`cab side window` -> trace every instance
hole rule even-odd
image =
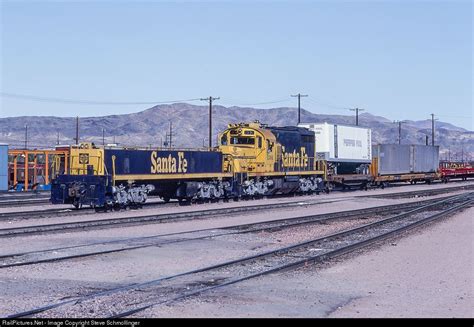
[[[269,140],[267,140],[267,152],[270,153],[272,152],[273,146],[273,142],[272,142]]]
[[[221,138],[221,145],[227,145],[227,135],[223,135]]]
[[[260,137],[258,137],[258,148],[262,148],[262,138]]]

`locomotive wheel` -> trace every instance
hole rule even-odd
[[[162,198],[165,203],[169,203],[170,201],[170,197],[162,197]]]
[[[75,199],[73,203],[73,206],[77,209],[83,208],[82,207],[82,203],[78,201]]]

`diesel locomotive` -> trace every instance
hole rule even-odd
[[[56,173],[51,185],[51,203],[56,204],[72,204],[76,207],[87,205],[94,207],[110,207],[136,205],[145,202],[148,195],[158,195],[166,201],[173,199],[185,201],[248,197],[278,194],[319,192],[325,190],[326,166],[324,161],[316,159],[314,132],[302,127],[269,127],[258,122],[250,123],[229,124],[227,129],[218,135],[219,144],[216,148],[201,150],[118,148],[98,147],[91,143],[84,143],[70,146],[68,157],[56,162]]]

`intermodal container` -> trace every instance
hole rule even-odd
[[[439,146],[413,145],[385,144],[373,145],[372,150],[373,155],[378,161],[378,175],[391,175],[415,173],[427,173],[436,172],[439,165]]]
[[[331,162],[364,163],[370,163],[372,158],[372,148],[371,129],[357,126],[350,126],[322,123],[305,123],[298,126],[307,128],[315,133],[316,151],[318,159],[324,159]]]

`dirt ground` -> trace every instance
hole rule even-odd
[[[156,307],[140,314],[141,317],[470,317],[474,317],[474,242],[472,237],[474,230],[474,207],[462,213],[401,238],[397,239],[348,259],[333,263],[326,267],[311,267],[301,270],[268,276],[234,285],[169,306]]]
[[[139,313],[138,317],[473,317],[474,294],[473,248],[474,208],[396,240],[321,267],[312,266],[302,270],[272,275],[238,284],[167,306],[161,306]],[[317,233],[329,233],[336,228],[349,227],[348,223],[335,223],[268,235],[264,233],[181,242],[70,260],[0,269],[0,317],[41,305],[91,292],[103,290],[130,283],[143,282],[256,253],[298,241],[298,237],[307,237],[317,229]],[[179,212],[236,206],[298,201],[297,207],[197,220],[181,221],[99,230],[79,231],[2,239],[0,254],[7,254],[134,237],[156,235],[209,228],[216,228],[245,223],[348,210],[422,200],[423,198],[401,199],[374,199],[366,196],[377,194],[429,188],[425,185],[368,191],[369,192],[334,193],[327,195],[199,205],[188,207],[169,207],[93,215],[94,219],[131,216],[150,213]],[[80,216],[20,221],[3,221],[1,228],[16,227],[20,225],[52,223],[81,220]],[[307,201],[316,201],[317,205],[307,205]]]

